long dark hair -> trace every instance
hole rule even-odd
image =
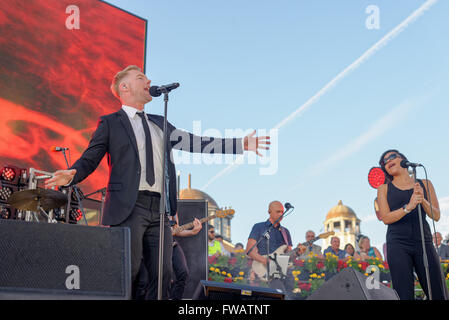
[[[404,160],[408,161],[407,157],[395,149],[389,149],[382,154],[379,160],[379,164],[381,168],[385,174],[386,178],[386,183],[390,182],[393,180],[393,176],[389,175],[386,170],[385,168],[384,159],[385,155],[391,152],[395,152],[396,153]]]

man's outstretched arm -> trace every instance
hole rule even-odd
[[[93,134],[88,147],[79,159],[74,163],[72,167],[66,170],[59,170],[54,173],[53,177],[45,181],[45,187],[50,188],[56,186],[65,186],[69,184],[76,184],[82,181],[96,169],[104,156],[108,149],[108,142],[109,130],[105,119],[100,118],[97,128]]]

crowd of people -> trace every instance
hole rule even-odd
[[[340,238],[336,236],[331,237],[330,244],[326,249],[322,250],[322,247],[314,243],[316,236],[314,231],[308,230],[305,235],[305,242],[301,243],[294,250],[290,241],[291,250],[294,254],[291,256],[293,259],[306,260],[311,253],[319,259],[324,260],[327,255],[331,254],[344,261],[351,259],[366,261],[376,258],[381,261],[387,261],[387,255],[386,244],[383,245],[383,254],[376,247],[371,245],[370,238],[364,235],[359,235],[356,239],[355,246],[351,243],[346,243],[342,251]],[[255,242],[254,230],[252,231],[253,235],[250,235],[250,239],[245,251],[244,245],[240,242],[233,245],[225,244],[221,235],[215,234],[215,230],[214,226],[208,225],[209,257],[223,255],[228,257],[232,257],[237,253],[248,251]],[[449,260],[449,247],[448,242],[444,243],[443,238],[440,232],[433,233],[433,241],[437,253],[441,261]],[[259,256],[267,260],[265,251],[262,256],[259,251],[255,255],[250,253],[248,256],[250,260],[257,259],[256,257]],[[255,280],[257,277],[252,270],[249,276],[249,280]],[[283,239],[279,236],[279,241],[275,246],[282,243]],[[253,281],[250,283],[258,283]],[[267,263],[262,260],[262,263]]]
[[[323,260],[328,252],[336,256],[343,261],[349,257],[363,261],[374,258],[377,258],[382,261],[387,261],[387,254],[385,244],[383,246],[383,255],[376,247],[372,246],[369,237],[362,235],[356,243],[357,250],[351,243],[346,243],[343,249],[340,249],[341,245],[340,237],[335,236],[331,238],[331,244],[323,251],[321,246],[313,243],[309,245],[305,246],[305,251],[296,258],[305,260],[311,252]],[[228,245],[224,244],[222,235],[215,234],[215,227],[209,224],[208,239],[209,239],[208,246],[209,244],[208,251],[209,256],[217,255],[222,255],[230,257],[236,252],[240,252],[244,249],[244,245],[240,242],[233,245]],[[437,232],[433,235],[434,239],[434,244],[441,261],[449,260],[449,241],[443,241],[443,238],[440,232]],[[315,238],[315,232],[311,230],[306,232],[305,239],[305,243]]]

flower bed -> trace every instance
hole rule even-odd
[[[247,257],[244,250],[239,250],[234,253],[233,257],[221,256],[209,256],[208,260],[209,264],[209,281],[225,282],[230,283],[239,283],[246,284],[248,283],[249,271],[251,267],[251,261]]]
[[[344,260],[340,260],[337,256],[329,253],[325,255],[324,260],[319,258],[316,254],[311,253],[306,259],[295,259],[287,277],[293,282],[293,288],[292,293],[296,299],[305,299],[325,282],[342,270],[346,268],[351,268],[367,276],[377,272],[379,276],[379,280],[391,288],[391,286],[388,263],[377,258],[374,258],[363,261],[350,257]],[[240,250],[231,257],[221,256],[213,256],[209,257],[209,280],[214,281],[232,283],[238,283],[259,286],[266,286],[266,283],[255,280],[251,272],[251,260],[247,258],[244,250]],[[449,289],[449,261],[443,261],[442,266],[448,287]],[[422,294],[419,290],[420,286],[416,284],[417,299],[422,298]]]

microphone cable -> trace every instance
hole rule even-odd
[[[439,255],[437,249],[436,230],[432,204],[431,197],[431,193],[429,187],[429,182],[428,178],[427,171],[424,165],[420,165],[423,167],[425,174],[427,190],[429,201],[431,216],[432,220],[432,224],[434,232],[435,249],[438,257],[439,259]],[[438,261],[440,270],[442,283],[443,287],[443,296],[446,301],[447,299],[446,290],[447,288],[443,270],[442,270],[440,261]],[[441,217],[441,209],[440,211],[440,219]]]

